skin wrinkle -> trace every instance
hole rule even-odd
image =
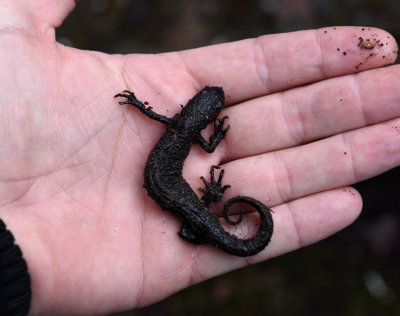
[[[93,51],[89,51],[88,54],[98,65],[99,63],[99,68],[101,67],[105,69],[105,70],[109,75],[111,77],[115,78],[119,78],[120,73],[116,71],[117,67],[116,69],[114,62],[107,62],[107,57],[109,57],[110,56],[106,54],[101,52]]]
[[[49,175],[69,168],[68,164],[66,167],[61,167],[63,164],[70,160],[74,161],[75,160],[71,158],[76,155],[84,148],[85,148],[92,138],[91,136],[86,142],[70,155],[65,159],[53,168],[57,170],[45,175]],[[96,160],[98,158],[94,158],[76,165],[75,164],[71,165],[71,167],[80,166],[82,166],[90,163]]]
[[[86,145],[97,135],[93,135],[95,136],[90,137],[87,142],[86,142],[59,164],[52,173],[46,174],[46,176],[57,173],[58,172],[66,170],[70,168],[79,167],[84,165],[88,165],[90,163],[94,162],[98,158],[94,158],[88,161],[77,164],[73,164],[73,165],[60,168],[60,166],[64,164],[67,161],[71,159],[75,155],[82,149],[86,147]],[[70,188],[80,182],[80,180],[84,179],[86,177],[84,176],[79,179],[79,180],[64,188],[64,187],[60,186],[63,190],[64,191],[66,192],[68,188]],[[91,184],[95,183],[98,179],[103,177],[104,176],[100,174],[99,176],[94,179],[91,183]],[[97,133],[102,129],[101,127]],[[109,151],[113,151],[110,148]],[[105,123],[106,127],[107,123]]]
[[[9,201],[6,201],[5,204],[0,205],[0,207],[3,207],[9,205],[14,204],[21,200],[26,196],[36,182],[37,180],[36,178],[32,183],[27,186],[26,190],[23,191],[20,196],[13,199]]]
[[[76,198],[71,194],[67,191],[62,191],[64,192],[59,192],[59,193],[55,195],[57,195],[61,193],[67,194],[65,195],[70,199],[72,200],[70,201],[76,202],[78,206],[92,211],[96,211],[94,209],[87,205],[83,204],[84,203],[79,200],[81,199]]]
[[[123,57],[123,63],[122,78],[124,83],[126,87],[133,91],[141,91],[141,94],[145,95],[147,94],[151,94],[155,92],[158,97],[162,95],[159,84],[161,83],[157,82],[154,83],[150,80],[143,74],[133,72],[134,68],[127,65],[130,63],[134,64],[137,63],[136,59],[141,56],[132,55],[134,56],[127,55]],[[152,57],[156,57],[159,59],[164,60],[160,54],[153,54]],[[127,82],[136,82],[135,86],[131,87]],[[130,80],[128,74],[132,74],[135,80]],[[165,103],[161,104],[159,102],[158,106],[165,106]],[[151,100],[145,100],[148,101],[155,102],[155,98]],[[138,85],[142,88],[137,89]],[[167,108],[167,113],[170,113]]]
[[[192,249],[193,249],[191,252],[191,264],[189,277],[187,282],[187,286],[191,286],[197,284],[202,278],[198,268],[199,265],[198,260],[199,260],[198,257],[199,245],[195,245]],[[197,278],[196,276],[197,274]]]
[[[12,35],[17,34],[23,37],[28,38],[40,39],[39,37],[31,35],[29,32],[27,32],[25,28],[19,27],[6,27],[1,29],[0,30],[0,36],[3,35]]]
[[[37,24],[31,22],[34,21],[33,17],[37,19],[39,18],[34,15],[30,11],[26,10],[27,7],[18,2],[13,1],[8,7],[6,3],[2,9],[3,14],[0,15],[0,17],[6,16],[6,19],[9,18],[5,27],[0,29],[0,33],[13,34],[17,34],[25,36],[27,38],[31,38],[42,39],[42,37],[37,35],[32,32],[38,27],[39,23]],[[15,12],[20,12],[18,17]],[[41,22],[40,26],[44,25]],[[17,26],[10,26],[12,25],[19,25]],[[28,24],[30,25],[23,25]]]
[[[187,74],[192,82],[193,82],[193,86],[195,90],[195,91],[199,91],[202,87],[201,88],[202,85],[198,79],[196,77],[192,70],[185,61],[184,52],[185,51],[179,51],[175,53],[179,60],[180,60],[182,65],[183,65],[184,69],[183,73]]]
[[[124,85],[122,86],[128,87],[132,89],[129,85],[130,82],[136,82],[128,78],[129,70],[134,69],[131,67],[128,66],[130,65],[127,65],[131,57],[130,55],[123,55],[122,58],[121,62],[122,64],[121,68],[119,72],[121,79]],[[140,75],[137,79],[141,79]]]
[[[97,225],[98,229],[96,234],[92,237],[92,240],[102,240],[102,232],[101,227],[107,227],[106,220],[106,207],[109,194],[110,186],[112,172],[115,170],[116,163],[115,165],[116,158],[118,154],[120,146],[119,146],[121,139],[120,137],[116,137],[117,141],[113,147],[116,150],[112,150],[113,153],[108,172],[104,175],[108,178],[105,182],[106,185],[104,189],[104,193],[102,195],[102,203],[101,201],[102,208],[93,210],[99,214]],[[92,256],[91,255],[92,260],[91,261],[92,268],[90,271],[94,270],[96,259],[96,253],[100,253],[95,249],[100,249],[99,244],[95,242],[90,242],[91,247],[90,248]],[[103,177],[98,175],[100,176],[93,180],[93,184],[98,179]],[[87,186],[92,188],[92,185]],[[140,257],[143,258],[143,256]]]
[[[85,127],[85,134],[89,136],[88,137],[86,141],[79,146],[80,147],[59,164],[60,165],[64,163],[65,161],[69,159],[79,151],[83,148],[86,148],[91,141],[97,137],[100,133],[104,129],[110,125],[110,121],[111,123],[115,118],[114,119],[111,115],[103,124],[90,135],[89,130],[88,131]],[[112,113],[116,113],[118,111],[116,111]],[[82,124],[80,125],[84,126],[86,125]],[[109,148],[107,151],[111,151]],[[83,123],[82,119],[81,120]],[[57,165],[56,168],[58,167]]]
[[[133,135],[137,135],[137,137],[135,141],[138,145],[139,143],[141,148],[142,149],[145,154],[144,154],[146,157],[146,146],[144,141],[143,140],[142,134],[137,126],[137,124],[129,124],[127,121],[126,116],[126,112],[129,112],[129,110],[125,111],[122,112],[124,113],[123,116],[124,118],[123,125],[126,126],[126,129],[129,130],[134,126],[136,130],[137,131],[132,132]],[[136,118],[139,119],[141,118]]]
[[[293,227],[294,227],[293,231],[294,231],[297,238],[297,243],[296,248],[299,248],[303,246],[303,240],[302,242],[300,231],[300,229],[297,223],[296,217],[294,215],[295,213],[291,208],[293,204],[294,203],[285,203],[287,211],[290,215],[291,222]],[[304,243],[305,246],[307,244],[305,243]]]
[[[88,173],[85,173],[82,177],[73,183],[72,183],[66,187],[63,187],[60,183],[56,182],[55,183],[58,187],[59,188],[61,189],[60,192],[56,192],[54,195],[50,195],[46,198],[53,198],[62,193],[64,193],[72,200],[76,202],[81,203],[79,200],[74,197],[69,193],[69,189],[78,184],[84,179],[85,179]],[[87,207],[82,204],[81,204],[82,206]]]
[[[194,91],[197,91],[197,85],[200,87],[199,81],[195,79],[186,64],[184,63],[183,54],[179,54],[179,52],[170,52],[166,53],[156,54],[155,57],[160,60],[165,60],[164,62],[160,63],[162,71],[164,69],[165,61],[169,62],[172,64],[176,65],[176,63],[179,63],[179,67],[175,67],[176,74],[174,74],[174,78],[176,76],[189,77],[193,82],[191,86],[196,87]],[[178,105],[176,99],[175,91],[171,90],[167,90],[163,89],[164,90],[164,94],[167,93],[168,104],[164,104],[164,106],[171,104],[175,106]],[[160,89],[158,81],[156,83],[156,87],[152,81],[150,82],[152,83],[147,86],[151,87],[151,91],[157,91]],[[179,106],[177,111],[169,114],[174,115],[180,111],[180,107]],[[186,96],[182,101],[183,105],[187,98]],[[192,96],[190,93],[188,97]],[[181,68],[184,67],[185,71]]]
[[[15,11],[25,11],[25,15],[29,16],[28,20],[26,16],[24,17],[24,21],[28,23],[30,25],[22,25],[18,27],[11,27],[6,29],[13,29],[19,31],[16,33],[24,34],[29,38],[42,39],[46,38],[42,35],[46,33],[43,31],[39,31],[39,26],[42,27],[47,24],[47,30],[49,29],[49,25],[46,23],[44,24],[42,20],[36,15],[32,12],[28,10],[25,10],[27,6],[24,6],[17,2],[14,3],[18,5],[18,9],[15,9]],[[33,21],[39,21],[42,23],[33,23]],[[37,31],[38,34],[36,34]]]
[[[94,108],[98,111],[103,108],[95,107],[90,103],[86,104],[88,105],[79,108],[79,110],[74,113],[75,117],[81,121],[81,125],[86,127],[86,125],[82,124],[85,122],[84,117],[84,115],[81,115],[84,111],[89,109],[90,110]],[[105,127],[109,126],[109,123],[114,119],[113,116],[117,111],[118,110],[115,110],[109,114],[107,118],[107,121],[101,126],[99,130],[103,129]],[[93,94],[93,103],[99,102],[96,100],[101,100],[101,97],[102,93],[100,90],[96,90]],[[103,112],[101,116],[104,118],[107,113]],[[89,132],[86,129],[85,132]]]
[[[122,113],[122,122],[117,135],[120,137],[120,141],[118,142],[122,142],[122,135],[125,131],[123,130],[130,131],[130,133],[134,135],[138,135],[135,141],[136,144],[140,144],[141,148],[143,152],[143,156],[147,157],[146,151],[147,151],[142,137],[141,136],[140,130],[136,127],[138,125],[134,124],[129,124],[127,121],[127,113],[130,111],[121,111]],[[132,132],[131,131],[132,131],[131,127],[135,126],[136,131]],[[122,145],[117,148],[122,148],[123,146]]]
[[[314,33],[314,40],[316,45],[315,45],[317,49],[316,52],[316,58],[317,56],[316,64],[319,65],[319,70],[320,78],[326,78],[331,77],[326,74],[326,73],[324,65],[325,65],[323,56],[322,49],[321,41],[322,39],[321,34],[325,34],[320,32],[322,32],[322,29],[317,29],[319,30],[314,30],[313,35]]]
[[[128,89],[134,91],[140,91],[145,94],[145,91],[152,91],[150,92],[158,91],[159,87],[155,86],[148,81],[144,75],[134,72],[135,68],[128,64],[133,64],[137,63],[137,59],[141,56],[133,55],[123,55],[122,58],[122,71],[121,69],[122,77],[122,81],[124,82],[124,86]],[[130,83],[135,83],[135,85],[131,87]],[[133,80],[128,78],[131,76],[135,79]],[[159,58],[159,55],[155,54],[151,57],[158,56]],[[140,86],[140,89],[136,88]]]
[[[43,173],[38,175],[23,179],[14,179],[0,180],[3,182],[12,182],[29,181],[33,181],[23,193],[19,198],[16,198],[11,201],[8,201],[5,205],[13,203],[15,203],[23,198],[40,178],[45,177],[47,177],[60,171],[66,168],[59,169],[56,167],[55,166],[55,170],[50,172]],[[63,163],[62,161],[61,165]],[[64,162],[66,161],[65,159]]]
[[[49,42],[54,42],[55,36],[55,28],[44,20],[39,17],[35,12],[30,11],[29,13],[31,16],[31,20],[36,22],[33,23],[36,25],[42,26],[41,27],[40,31],[39,29],[37,30],[39,34],[35,37],[42,39],[44,39]],[[37,22],[39,21],[40,23]]]
[[[230,145],[230,140],[229,142],[230,137],[229,136],[224,139],[224,142],[221,142],[214,152],[213,155],[215,154],[215,161],[217,162],[216,165],[222,166],[222,165],[231,161],[233,160],[226,160],[222,158],[224,157],[228,157],[232,156],[230,150],[229,151]],[[229,117],[226,121],[229,126]],[[224,115],[223,116],[221,112],[221,117],[225,116]],[[237,159],[232,159],[235,160]]]
[[[253,261],[249,259],[252,257],[244,257],[245,266],[248,267],[246,266],[250,266],[254,263],[251,262]]]
[[[58,195],[62,193],[65,193],[71,200],[76,202],[85,208],[90,209],[92,208],[90,207],[85,205],[76,198],[72,196],[72,195],[67,192],[69,191],[68,189],[76,185],[82,180],[86,177],[86,174],[77,181],[66,187],[63,187],[57,182],[54,183],[62,190],[60,192],[56,192],[55,195],[50,195],[45,197],[48,198],[53,198]],[[41,201],[37,201],[37,202],[30,201],[29,204],[30,206],[35,204],[37,203],[41,203]],[[94,179],[92,183],[93,183],[98,180],[97,179],[101,178],[101,175]],[[53,174],[54,174],[61,170],[56,170],[48,175]],[[33,184],[29,187],[31,187],[35,184]],[[89,187],[90,187],[90,185],[86,186]],[[36,179],[39,180],[40,178]]]
[[[279,189],[275,191],[278,192],[278,196],[280,200],[279,204],[285,202],[292,200],[288,197],[293,196],[294,191],[293,186],[293,177],[291,172],[284,160],[281,157],[282,151],[272,152],[273,156],[274,165],[279,166],[276,168],[271,168],[273,179],[272,183],[279,183],[278,187]],[[277,173],[286,175],[283,177],[277,177]],[[286,180],[284,184],[282,184],[282,179]],[[284,192],[281,188],[285,188],[286,194]],[[274,205],[278,205],[275,202]]]
[[[140,306],[144,296],[146,293],[145,289],[146,279],[146,267],[145,263],[146,255],[144,246],[145,242],[144,233],[144,225],[145,219],[147,212],[148,206],[150,201],[148,200],[147,195],[142,195],[142,201],[141,205],[144,207],[145,211],[140,213],[140,224],[137,229],[140,229],[139,235],[140,237],[138,258],[140,258],[140,264],[141,268],[139,272],[140,273],[140,277],[138,281],[137,288],[137,293],[135,296],[136,304]],[[122,135],[122,129],[128,126],[128,130],[130,125],[125,125],[127,124],[125,110],[124,112],[124,124],[120,130],[120,135]],[[139,142],[141,144],[143,151],[145,147],[142,140],[141,133],[137,133]]]
[[[299,107],[297,103],[293,104],[294,103],[289,102],[288,94],[284,92],[279,92],[281,102],[280,102],[282,106],[280,107],[281,111],[281,116],[286,126],[285,126],[284,130],[288,131],[289,134],[292,141],[291,144],[302,144],[305,140],[305,129],[303,126],[303,119],[301,118],[300,111]],[[293,129],[293,122],[299,122],[295,126],[297,127]],[[296,119],[292,119],[295,115]],[[294,107],[295,111],[292,111]],[[292,112],[294,115],[291,116]]]
[[[140,131],[136,124],[131,124],[128,122],[127,115],[129,115],[130,111],[131,110],[125,109],[124,109],[121,111],[123,120],[121,126],[125,129],[130,133],[134,135],[137,135],[137,141],[139,141],[141,145],[141,150],[142,148],[144,152],[145,150],[145,146],[144,146]],[[137,117],[133,116],[135,120],[137,119],[135,118]]]
[[[110,168],[108,176],[111,177],[111,176],[116,168],[116,162],[118,155],[120,152],[122,146],[120,145],[122,140],[121,137],[121,129],[124,128],[120,125],[118,132],[115,138],[116,140],[112,149],[108,149],[108,151],[112,153],[111,160]],[[111,181],[107,181],[108,184]]]
[[[261,39],[262,38],[258,37],[253,40],[253,46],[252,44],[253,52],[253,61],[257,75],[257,77],[259,81],[264,88],[267,94],[270,90],[271,92],[270,86],[271,86],[270,82],[271,78],[269,76],[269,70],[268,61],[265,55],[263,47],[265,46],[260,43]]]
[[[139,237],[140,235],[140,239],[139,246],[140,244],[138,257],[140,258],[140,264],[141,268],[139,272],[140,274],[140,278],[138,282],[140,282],[138,285],[137,289],[137,293],[135,297],[136,301],[135,303],[141,305],[141,303],[145,294],[146,274],[145,256],[144,243],[144,224],[146,213],[146,211],[144,211],[141,216],[140,219],[140,224],[139,228],[140,230]],[[147,207],[148,203],[146,203],[146,197],[148,197],[144,195],[142,201],[143,199],[143,204],[145,209],[149,208]]]
[[[123,121],[121,125],[119,126],[118,131],[115,138],[117,139],[117,140],[114,147],[115,149],[115,154],[113,155],[112,170],[115,170],[116,163],[116,159],[121,152],[121,148],[123,147],[121,143],[122,143],[122,135],[125,129],[126,123],[126,116],[124,115],[122,115],[123,119]]]
[[[70,168],[69,166],[61,168],[57,168],[53,171],[39,175],[38,175],[23,179],[14,179],[0,180],[3,182],[12,182],[29,181],[33,181],[21,195],[21,196],[12,200],[7,202],[6,204],[0,205],[0,207],[6,206],[6,205],[15,203],[23,199],[23,198],[30,190],[39,179],[43,177],[47,177],[51,175],[53,175],[61,171],[63,171],[77,166],[81,166],[88,163],[89,162],[85,162],[77,165],[72,165]],[[63,189],[62,190],[66,192],[66,188],[67,189],[77,184],[80,180],[65,188],[58,186]],[[30,205],[34,204],[31,200]],[[84,176],[80,179],[82,179],[86,176]],[[55,197],[53,196],[48,196],[51,197]],[[58,184],[57,181],[56,184]]]
[[[73,152],[56,166],[55,167],[58,171],[59,166],[63,165],[65,162],[71,159],[72,159],[72,157],[76,155],[84,148],[86,148],[86,147],[95,136],[97,136],[98,132],[97,130],[95,133],[95,135],[89,136],[87,140],[83,142],[80,146],[78,146],[76,150],[72,151]]]
[[[359,111],[362,115],[364,121],[364,125],[361,125],[361,127],[370,125],[370,123],[368,119],[364,108],[362,105],[361,88],[358,81],[359,77],[358,75],[351,75],[351,79],[353,84],[353,88],[355,92],[355,98],[356,102],[355,104],[360,111]]]
[[[349,134],[347,133],[342,133],[341,136],[342,141],[346,150],[345,150],[347,154],[346,155],[350,157],[351,161],[351,166],[353,177],[353,181],[352,179],[351,183],[355,183],[359,181],[359,179],[362,179],[362,177],[360,177],[359,178],[358,173],[356,168],[355,157],[352,153],[351,147],[349,144]]]
[[[106,174],[107,178],[105,190],[103,196],[103,204],[102,202],[103,207],[103,209],[107,202],[107,200],[111,179],[113,172],[116,168],[116,163],[117,157],[120,151],[121,145],[120,147],[121,140],[121,136],[120,132],[122,128],[122,125],[119,130],[116,138],[117,140],[114,145],[113,148],[115,150],[109,150],[114,154],[112,154],[109,168],[109,172]],[[101,224],[103,221],[103,216],[101,216]],[[102,214],[104,213],[103,211]]]
[[[306,127],[305,129],[304,124],[306,121],[302,112],[305,109],[300,107],[299,106],[297,102],[295,105],[295,114],[296,118],[293,122],[297,122],[295,131],[294,132],[292,128],[292,132],[291,135],[295,145],[301,145],[309,142],[311,137],[307,137]],[[288,130],[290,131],[291,130],[288,125]],[[311,103],[310,108],[314,105]]]
[[[15,182],[26,181],[35,180],[42,175],[38,175],[34,176],[19,178],[15,178],[7,177],[9,178],[0,179],[0,182]],[[43,174],[43,175],[47,175],[48,174]],[[50,172],[49,174],[51,174]]]
[[[90,131],[93,129],[84,123],[87,123],[88,118],[83,116],[84,115],[75,115],[75,120],[79,120],[79,124],[76,124],[79,131],[81,131],[80,135],[85,135],[88,139],[88,141],[84,143],[87,144],[93,139],[107,126],[108,120],[98,128],[92,133]],[[90,105],[88,105],[83,108],[79,109],[77,112],[78,114],[82,111],[87,110],[85,109],[90,109]],[[79,126],[81,127],[79,129],[78,125]]]
[[[92,159],[78,163],[73,163],[64,167],[60,168],[58,168],[55,172],[63,171],[64,170],[71,169],[77,167],[81,167],[88,164],[89,164],[96,160],[94,159]],[[68,160],[67,158],[64,162]],[[70,156],[69,158],[71,158]]]
[[[258,254],[254,256],[245,257],[243,258],[245,263],[246,267],[251,266],[257,263],[258,262],[257,257],[259,254]],[[264,251],[260,252],[261,253],[266,250],[262,250]]]
[[[69,189],[78,184],[84,179],[86,178],[86,176],[91,172],[86,172],[86,173],[74,182],[69,185],[64,187],[60,183],[56,182],[55,182],[62,191],[57,193],[53,196],[48,196],[49,198],[57,195],[64,192],[65,193],[73,200],[78,202],[80,200],[78,200],[68,193]],[[54,172],[53,173],[66,170],[70,168],[74,168],[76,166],[70,166],[72,167],[68,167],[57,170]],[[88,187],[100,178],[103,177],[100,175],[94,179],[93,180],[87,187]],[[89,162],[80,164],[78,165],[81,166],[85,164],[89,164]],[[89,207],[82,204],[83,207],[89,208]]]

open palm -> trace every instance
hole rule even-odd
[[[157,55],[109,55],[65,47],[55,42],[54,30],[73,7],[73,1],[55,1],[45,7],[39,0],[1,3],[0,61],[1,65],[0,124],[0,215],[14,235],[27,261],[32,281],[32,314],[102,314],[150,304],[192,284],[233,269],[285,253],[324,238],[350,224],[360,212],[362,203],[357,191],[345,186],[378,174],[398,165],[400,160],[400,93],[397,88],[400,77],[400,68],[395,66],[351,74],[362,70],[373,69],[396,60],[397,48],[394,39],[382,30],[355,28],[331,28],[270,36],[182,52]],[[147,155],[165,129],[162,125],[145,117],[133,108],[119,106],[112,96],[124,89],[131,89],[142,100],[148,100],[156,112],[170,117],[205,85],[224,86],[228,105],[223,114],[229,116],[230,129],[227,137],[211,156],[195,145],[185,164],[184,175],[193,188],[200,185],[200,176],[207,176],[211,164],[221,164],[225,170],[224,183],[233,186],[226,193],[227,198],[241,194],[253,197],[272,207],[275,226],[271,244],[257,256],[246,258],[233,257],[208,245],[192,245],[176,236],[181,223],[173,216],[163,211],[147,196],[143,186],[143,170]],[[360,37],[374,39],[375,48],[368,50],[358,46]],[[246,234],[246,225],[237,227],[237,233]]]

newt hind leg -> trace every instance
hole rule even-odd
[[[230,185],[222,186],[222,179],[224,174],[224,170],[222,168],[217,181],[215,179],[215,169],[220,169],[219,166],[212,165],[210,172],[211,179],[209,183],[204,177],[200,177],[204,183],[206,187],[205,189],[201,188],[197,189],[206,194],[202,198],[203,203],[208,207],[211,202],[218,202],[221,200],[226,189],[230,188]],[[231,204],[241,201],[243,202],[247,202],[246,198],[240,197],[239,201],[237,198],[233,201],[232,199],[227,202],[224,207],[223,214],[224,219],[228,224],[233,225],[238,225],[242,220],[242,212],[239,213],[239,218],[234,221],[229,218],[228,213],[228,209]]]
[[[197,189],[205,194],[202,198],[203,203],[208,207],[211,202],[220,202],[226,189],[230,188],[230,185],[228,185],[222,186],[222,179],[224,174],[224,170],[222,168],[217,181],[215,179],[215,169],[220,169],[221,167],[213,165],[212,164],[210,171],[210,182],[209,182],[203,177],[200,178],[204,182],[205,188],[199,188]]]

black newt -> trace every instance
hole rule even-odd
[[[201,178],[205,185],[205,189],[198,189],[205,194],[200,200],[182,176],[182,171],[184,162],[189,153],[192,144],[198,144],[209,153],[213,152],[219,143],[225,136],[230,126],[224,127],[224,123],[227,118],[217,119],[224,105],[225,98],[223,89],[219,87],[206,87],[197,94],[183,107],[181,112],[170,118],[161,115],[154,112],[147,102],[143,103],[137,99],[134,93],[126,90],[114,97],[123,97],[127,99],[118,103],[133,105],[149,118],[165,124],[167,128],[165,133],[152,150],[148,158],[144,172],[144,187],[147,191],[149,196],[164,210],[170,211],[182,220],[182,227],[178,235],[185,240],[197,244],[209,243],[231,254],[244,257],[254,255],[263,250],[270,241],[273,230],[273,221],[270,209],[259,201],[247,196],[238,196],[230,199],[224,204],[223,217],[230,225],[237,225],[242,219],[241,213],[238,221],[232,221],[228,216],[228,209],[233,203],[243,202],[248,204],[256,210],[260,217],[260,225],[258,230],[252,238],[246,239],[240,239],[224,230],[219,221],[218,217],[209,210],[210,203],[220,201],[226,189],[230,187],[229,185],[221,186],[224,170],[220,171],[219,178],[215,180],[214,170],[221,168],[217,166],[211,166],[211,181],[207,182],[202,176]],[[207,142],[201,135],[201,131],[210,123],[214,123],[214,133]]]

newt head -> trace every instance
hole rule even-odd
[[[188,102],[186,106],[182,109],[181,116],[185,118],[185,124],[186,128],[191,129],[203,129],[211,123],[216,121],[221,111],[225,104],[225,98],[223,89],[220,87],[212,87],[206,86]]]

